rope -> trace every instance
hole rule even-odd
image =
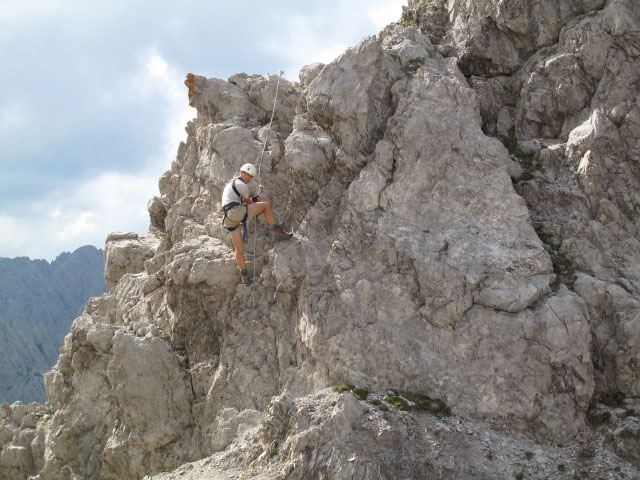
[[[258,195],[260,195],[262,187],[261,180],[261,168],[264,158],[264,154],[271,135],[271,129],[276,107],[279,89],[280,80],[284,72],[280,70],[277,82],[272,112],[268,128],[267,136],[264,142],[258,165]],[[254,232],[253,264],[252,298],[252,307],[254,320],[254,323],[257,322],[256,313],[255,292],[256,288],[256,270],[257,232],[257,220],[255,216],[252,220],[253,224]]]

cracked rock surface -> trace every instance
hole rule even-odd
[[[29,437],[3,419],[0,470],[40,480],[76,478],[139,478],[185,466],[163,478],[511,478],[539,474],[553,479],[586,473],[621,478],[637,477],[638,306],[636,186],[639,178],[633,154],[637,84],[621,92],[592,79],[611,70],[610,60],[626,55],[618,71],[633,75],[636,14],[629,1],[524,2],[503,0],[495,2],[409,2],[415,25],[391,24],[377,36],[366,38],[328,65],[316,64],[303,68],[299,87],[275,76],[234,75],[226,81],[188,74],[189,102],[198,111],[170,169],[160,178],[160,196],[150,201],[151,234],[114,234],[107,240],[105,277],[112,291],[88,303],[84,314],[75,321],[57,365],[47,376],[47,423]],[[252,226],[247,256],[256,286],[241,285],[228,232],[221,228],[220,200],[223,187],[245,162],[258,162],[264,141],[267,147],[253,187],[295,234],[290,241],[275,244],[262,220]],[[393,406],[394,392],[427,395],[449,405],[451,417]],[[345,381],[372,391],[367,401],[325,389]],[[586,53],[607,30],[613,37],[608,58]],[[478,7],[492,19],[488,27],[475,23]],[[268,124],[277,88],[279,99],[271,133]],[[535,91],[558,87],[551,103]],[[558,53],[579,44],[567,59]],[[612,394],[618,406],[602,407]],[[575,60],[583,53],[593,64]],[[538,19],[531,31],[526,18]],[[560,89],[561,78],[573,83]],[[530,106],[538,98],[542,110]]]

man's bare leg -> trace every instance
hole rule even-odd
[[[292,233],[286,233],[280,226],[276,224],[276,219],[271,206],[268,202],[258,202],[253,204],[255,206],[254,211],[254,216],[258,217],[257,216],[263,213],[266,221],[269,226],[274,226],[274,237],[279,240],[289,239],[293,236]]]
[[[246,266],[243,251],[243,247],[244,245],[241,232],[241,228],[240,226],[231,233],[231,238],[234,246],[237,264],[240,270],[245,270]]]
[[[254,211],[256,217],[261,214],[264,214],[266,221],[268,225],[273,225],[277,222],[271,206],[268,202],[257,202],[253,204],[255,207]]]

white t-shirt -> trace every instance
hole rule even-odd
[[[238,178],[233,178],[225,187],[223,191],[222,198],[222,206],[235,202],[238,203],[242,203],[242,199],[233,191],[232,185],[235,181],[235,186],[237,190],[243,198],[249,197],[249,189],[248,185]]]

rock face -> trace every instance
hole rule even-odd
[[[175,161],[160,180],[160,195],[149,203],[152,234],[113,234],[107,241],[105,275],[111,292],[89,302],[68,336],[57,365],[45,376],[49,398],[47,427],[26,438],[5,418],[0,468],[42,480],[65,478],[141,478],[208,456],[175,474],[182,478],[230,478],[241,471],[248,478],[504,478],[582,474],[584,458],[594,459],[587,471],[596,475],[638,476],[637,463],[638,331],[637,162],[634,158],[638,90],[635,45],[639,13],[631,1],[502,2],[410,2],[404,20],[363,41],[329,64],[304,67],[299,88],[274,76],[235,75],[226,81],[188,74],[189,102],[197,111]],[[224,185],[245,162],[262,163],[255,188],[296,235],[286,243],[275,243],[261,220],[250,229],[257,242],[246,247],[249,266],[257,271],[255,287],[240,285],[229,235],[221,226],[220,200]],[[345,381],[362,387],[350,393],[335,394],[325,388]],[[277,90],[278,102],[271,133],[268,127]]]
[[[73,319],[79,315],[88,298],[102,294],[106,291],[102,275],[104,262],[102,251],[90,246],[84,246],[71,253],[63,253],[50,263],[43,260],[31,260],[25,257],[12,259],[0,258],[0,358],[0,402],[42,402],[46,400],[42,375],[55,364],[65,335],[69,332]]]
[[[524,171],[515,188],[527,202],[534,227],[550,253],[560,281],[576,291],[588,304],[593,346],[595,384],[597,393],[620,392],[630,396],[638,396],[638,375],[640,319],[640,280],[639,207],[640,167],[638,154],[639,122],[640,22],[635,1],[605,1],[523,2],[488,2],[483,6],[489,14],[485,19],[495,26],[480,34],[474,28],[455,34],[457,19],[474,10],[463,2],[456,2],[456,7],[444,16],[434,14],[443,8],[442,2],[411,2],[403,15],[407,20],[415,19],[425,32],[436,32],[443,24],[452,29],[446,36],[437,36],[439,51],[458,51],[460,68],[474,74],[468,79],[479,98],[484,131],[502,139]],[[508,21],[515,13],[533,11],[542,7],[566,14],[555,16],[556,23],[549,23],[547,14],[536,15],[530,33],[545,31],[545,42],[537,44],[536,51],[516,61],[509,49],[484,51],[492,64],[476,70],[464,66],[469,51],[480,51],[481,44],[472,40],[478,35],[490,43],[498,31],[507,34],[509,30],[517,31],[518,22]]]

